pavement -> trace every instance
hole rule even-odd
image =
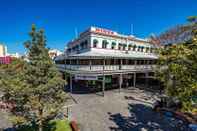
[[[171,125],[171,122],[167,119],[162,118],[158,113],[152,111],[152,103],[159,97],[155,93],[142,90],[135,88],[128,89],[123,89],[119,94],[119,90],[114,90],[106,91],[103,98],[99,93],[79,94],[72,94],[72,96],[78,104],[73,105],[71,109],[71,120],[75,120],[79,123],[80,131],[176,131],[177,129]]]
[[[158,99],[158,94],[136,88],[130,88],[128,89],[122,89],[120,93],[119,90],[110,90],[105,92],[105,96],[103,97],[101,92],[91,93],[73,93],[72,96],[73,100],[66,104],[68,108],[67,112],[70,120],[74,120],[79,123],[80,131],[178,131],[178,129],[174,126],[172,121],[168,118],[164,118],[158,113],[152,111],[152,106],[154,101]],[[9,120],[8,115],[5,111],[0,110],[0,130],[3,128],[11,127],[11,124]]]

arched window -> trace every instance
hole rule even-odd
[[[153,50],[155,49],[151,48],[150,49],[150,53],[153,53]]]
[[[146,48],[145,52],[148,53],[149,51],[149,47],[146,47]]]
[[[141,46],[138,46],[137,51],[140,51],[141,50]]]
[[[144,48],[145,47],[141,46],[141,52],[143,52]]]
[[[99,40],[95,39],[93,41],[93,47],[96,48],[98,43],[98,41]]]
[[[138,46],[134,45],[133,47],[133,51],[136,51],[136,47]]]
[[[85,49],[88,48],[88,40],[85,40],[84,43],[84,47]]]
[[[80,45],[81,49],[84,49],[84,42],[81,42]]]
[[[122,43],[119,43],[118,46],[118,50],[121,50],[122,48]]]
[[[130,43],[128,46],[128,50],[131,50],[132,46]]]
[[[111,49],[115,49],[116,44],[117,43],[113,42],[112,43]]]
[[[108,43],[107,40],[103,40],[102,43],[102,48],[107,48]]]
[[[127,44],[123,44],[123,50],[126,50]]]

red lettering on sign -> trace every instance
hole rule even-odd
[[[97,28],[96,29],[95,31],[99,33],[101,33],[109,35],[114,35],[114,32],[109,30]]]

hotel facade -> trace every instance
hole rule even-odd
[[[119,34],[117,32],[106,29],[94,27],[90,27],[90,28],[83,32],[75,39],[71,41],[67,44],[67,48],[64,54],[59,56],[55,58],[55,62],[59,70],[63,73],[68,75],[70,90],[72,92],[74,88],[77,88],[77,86],[84,86],[81,88],[86,88],[87,86],[92,87],[99,89],[103,92],[103,96],[105,90],[111,88],[117,88],[121,91],[122,88],[129,87],[135,87],[137,82],[148,86],[150,78],[152,78],[154,74],[154,70],[157,58],[158,58],[155,52],[155,46],[148,41],[150,40],[137,38],[133,36]]]

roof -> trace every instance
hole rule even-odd
[[[92,51],[88,51],[83,53],[77,54],[75,54],[67,56],[69,58],[75,58],[77,57],[78,59],[93,58],[125,58],[129,59],[127,58],[132,59],[145,59],[143,58],[150,59],[157,59],[158,57],[157,55],[148,53],[136,52],[131,52],[127,53],[123,52],[106,52],[108,53],[104,52]]]

